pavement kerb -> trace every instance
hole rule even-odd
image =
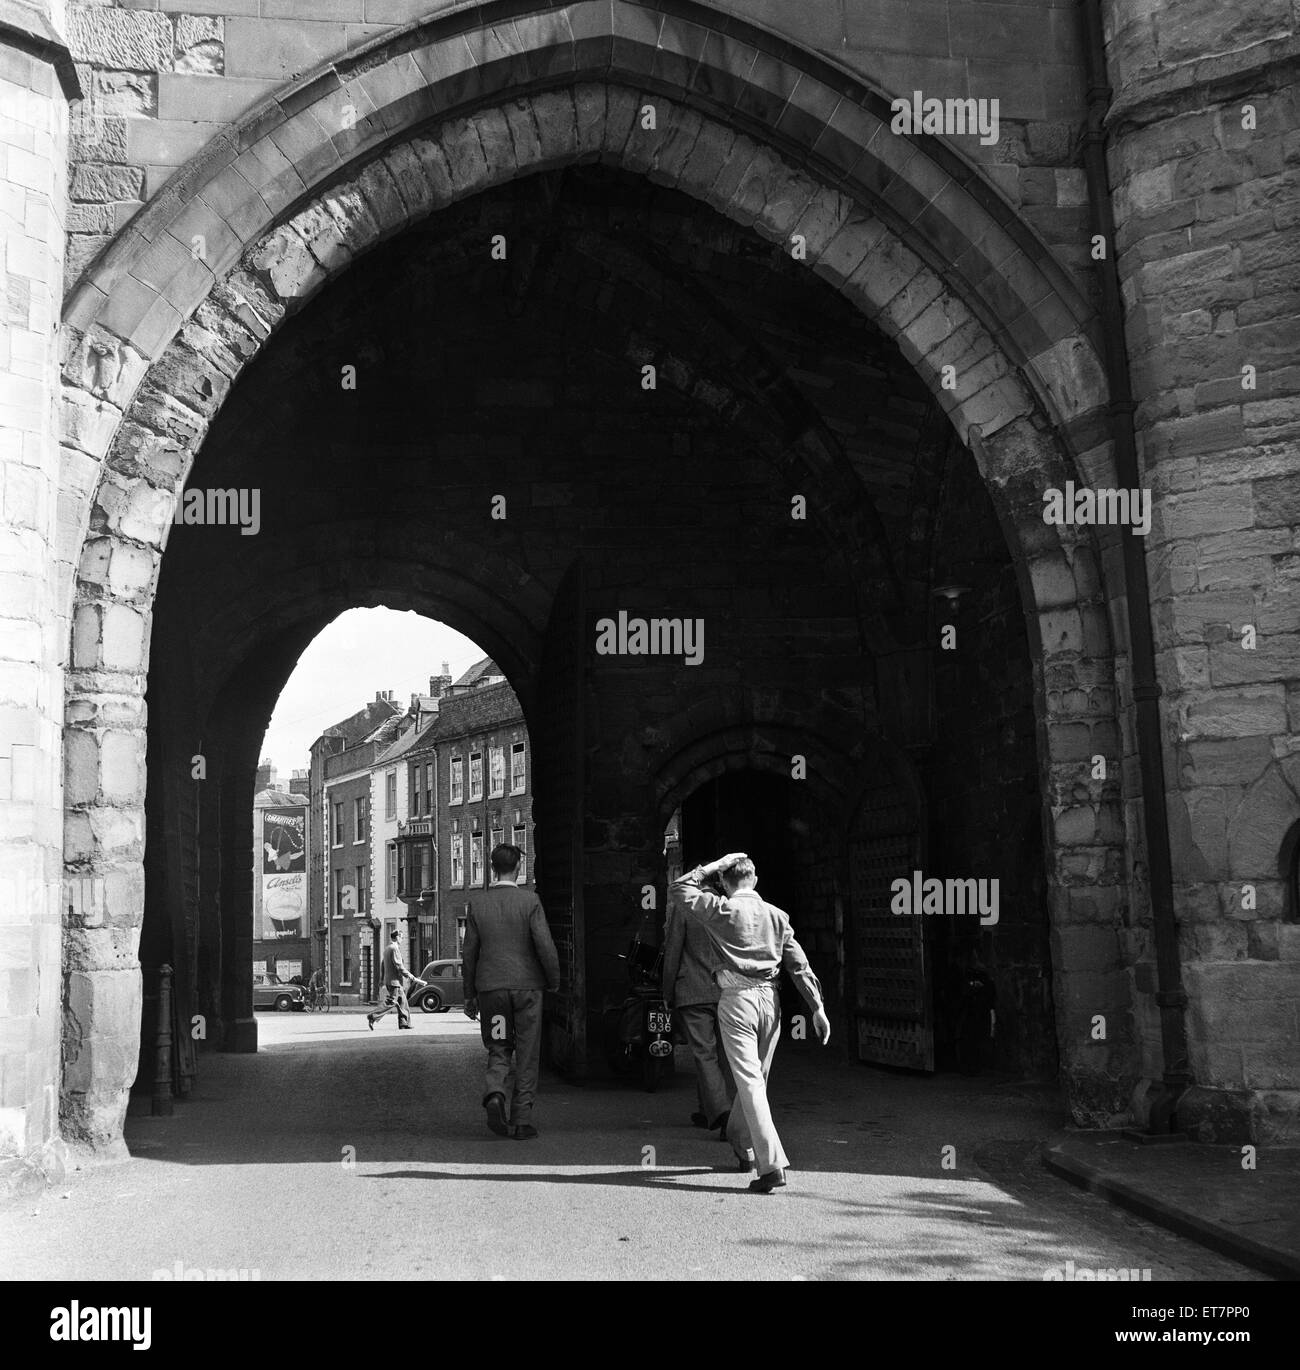
[[[1049,1171],[1113,1202],[1178,1234],[1268,1274],[1284,1279],[1300,1279],[1300,1256],[1255,1240],[1219,1223],[1147,1193],[1069,1152],[1061,1140],[1043,1144],[1042,1161]]]

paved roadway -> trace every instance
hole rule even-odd
[[[0,1271],[10,1278],[149,1279],[157,1269],[249,1270],[251,1278],[539,1278],[1040,1279],[1053,1267],[1150,1268],[1152,1279],[1262,1279],[1261,1275],[1118,1210],[1041,1171],[1034,1144],[1066,1122],[1050,1090],[947,1076],[924,1079],[845,1065],[814,1044],[782,1041],[771,1094],[793,1170],[789,1190],[754,1196],[727,1163],[730,1150],[688,1123],[695,1096],[683,1049],[677,1073],[653,1096],[630,1086],[574,1087],[544,1076],[536,1121],[543,1136],[532,1143],[496,1138],[484,1128],[480,1104],[483,1051],[475,1027],[459,1013],[414,1016],[414,1031],[399,1033],[392,1015],[370,1034],[359,1011],[324,1015],[260,1013],[261,1049],[257,1055],[202,1057],[200,1089],[169,1119],[129,1118],[130,1162],[82,1171],[45,1197],[12,1202],[0,1210]],[[944,1147],[954,1147],[955,1170],[941,1167]]]

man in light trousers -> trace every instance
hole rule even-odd
[[[539,1136],[531,1118],[539,1073],[544,991],[559,989],[560,963],[541,902],[534,892],[519,888],[516,878],[522,850],[506,843],[494,848],[489,858],[495,880],[491,888],[475,895],[468,914],[463,954],[465,1012],[471,1019],[481,1017],[481,1036],[488,1053],[484,1106],[488,1128],[497,1135],[528,1141]]]
[[[757,1168],[759,1176],[748,1185],[751,1191],[767,1194],[785,1185],[788,1161],[775,1128],[767,1096],[767,1080],[780,1032],[779,969],[783,964],[812,1013],[815,1033],[823,1046],[829,1041],[830,1025],[824,1009],[820,984],[792,931],[788,914],[758,896],[755,864],[743,853],[733,853],[684,874],[671,888],[689,916],[703,925],[712,939],[721,966],[713,973],[719,988],[718,1025],[737,1090],[727,1133],[743,1169]],[[724,896],[707,889],[707,882],[720,879]]]

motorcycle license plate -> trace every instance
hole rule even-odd
[[[656,1057],[661,1057],[669,1055],[672,1050],[672,1046],[670,1042],[664,1041],[656,1041],[649,1044],[648,1050],[650,1055]]]
[[[649,1011],[648,1016],[648,1030],[653,1033],[668,1034],[671,1030],[671,1013],[667,1011]]]

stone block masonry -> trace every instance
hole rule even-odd
[[[107,4],[69,4],[69,41],[88,95],[74,107],[73,168],[90,171],[75,184],[65,287],[70,289],[121,227],[208,141],[278,88],[387,32],[452,8],[447,0],[114,0]],[[997,145],[964,147],[1044,237],[1058,261],[1089,287],[1084,208],[1080,195],[1071,120],[1082,99],[1080,57],[1068,8],[976,3],[971,0],[824,0],[802,7],[780,0],[718,0],[716,8],[836,60],[892,95],[919,88],[941,97],[998,97],[1003,103],[1004,130]]]
[[[1197,925],[1182,932],[1192,1069],[1198,1084],[1276,1091],[1257,1119],[1233,1115],[1237,1132],[1292,1138],[1300,1127],[1300,1077],[1279,1062],[1296,1060],[1294,1002],[1300,967],[1289,932],[1298,916],[1285,867],[1300,826],[1300,779],[1295,722],[1285,705],[1300,676],[1300,608],[1295,579],[1300,381],[1295,364],[1300,312],[1293,265],[1300,186],[1300,102],[1293,76],[1297,37],[1293,10],[1270,1],[1230,14],[1203,0],[1181,5],[1159,1],[1141,9],[1112,5],[1109,63],[1116,91],[1110,161],[1138,432],[1146,480],[1161,495],[1148,545],[1159,672],[1170,740],[1167,768],[1176,907]],[[1223,1067],[1281,1011],[1285,1021],[1254,1054],[1249,1079]]]
[[[39,1187],[62,1174],[66,1149],[59,1137],[58,1098],[62,1022],[60,997],[63,764],[61,741],[63,672],[68,626],[59,609],[62,572],[48,552],[56,540],[60,503],[58,322],[67,213],[68,114],[55,51],[43,59],[7,38],[0,39],[0,973],[0,1195]],[[40,23],[30,37],[37,48],[48,33]]]

